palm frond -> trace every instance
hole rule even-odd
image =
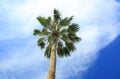
[[[64,55],[62,49],[63,48],[57,48],[57,53],[59,57],[63,57]]]
[[[65,57],[70,56],[70,53],[68,48],[67,47],[63,47],[62,53],[63,51],[64,55],[65,56],[67,56]]]
[[[41,31],[37,29],[34,29],[34,33],[33,34],[34,36],[39,35],[40,35]]]
[[[57,47],[57,53],[59,57],[63,57],[64,53],[63,55],[62,47],[63,49],[63,43],[59,41]]]
[[[67,56],[65,57],[70,56],[70,52],[68,48],[66,47],[65,47],[61,46],[63,47],[58,47],[57,49],[57,53],[59,57],[62,57]]]
[[[58,10],[56,9],[54,9],[54,21],[57,22],[60,20],[60,14]]]
[[[50,58],[51,52],[51,44],[49,44],[47,48],[46,46],[46,49],[44,55],[45,56],[48,58]]]
[[[45,41],[44,43],[45,39],[46,38],[39,38],[37,42],[38,46],[40,46],[41,49],[45,48]]]
[[[37,19],[40,23],[41,25],[47,28],[49,25],[51,19],[50,18],[46,19],[45,17],[39,16],[38,15]]]
[[[80,37],[76,36],[75,38],[77,42],[80,42],[82,39]]]
[[[52,19],[50,18],[52,17],[48,17],[46,20],[48,24],[50,24]]]
[[[61,35],[68,33],[68,29],[62,29],[60,32]]]
[[[43,42],[39,43],[38,42],[38,46],[42,49],[45,48],[45,43]]]
[[[73,16],[69,17],[71,18],[67,17],[63,18],[65,19],[61,19],[60,24],[60,26],[69,26],[73,18]]]
[[[63,42],[59,41],[58,43],[58,47],[62,48],[63,46]]]
[[[51,35],[47,37],[49,38],[47,39],[50,44],[51,42],[52,44],[53,40]]]
[[[42,32],[41,30],[41,35],[43,35],[47,36],[51,34],[50,30],[49,32],[47,28],[43,27]]]
[[[68,31],[71,32],[77,32],[79,29],[79,25],[74,23],[72,24],[68,27]]]
[[[76,48],[73,42],[65,42],[66,46],[71,53],[72,50],[72,52],[76,50]]]
[[[46,35],[48,32],[47,28],[44,28],[43,26],[42,32]]]
[[[61,39],[65,42],[70,42],[71,41],[68,36],[67,34],[63,34]]]
[[[76,36],[77,35],[73,33],[69,33],[68,35],[69,39],[73,42],[78,42],[82,39],[80,37]]]

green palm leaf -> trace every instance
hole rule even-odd
[[[41,31],[37,29],[35,29],[33,34],[34,36],[39,35],[40,35]]]
[[[71,33],[72,31],[74,33],[78,31],[79,29],[79,25],[74,23],[72,24],[68,27],[68,31]]]
[[[50,24],[52,19],[50,18],[52,17],[48,17],[46,20],[49,26],[49,24]]]
[[[71,41],[68,36],[67,34],[63,34],[61,39],[65,42],[70,42]]]
[[[48,35],[48,42],[50,43],[54,42],[53,41],[51,34],[49,37]]]
[[[60,24],[60,26],[66,26],[70,25],[71,22],[73,18],[73,16],[69,17],[71,18],[67,17],[63,18],[65,19],[61,19]]]
[[[67,34],[68,33],[68,29],[62,29],[60,32],[61,35]]]
[[[56,9],[54,9],[54,21],[57,22],[60,20],[60,14],[58,10]]]
[[[38,46],[40,46],[41,49],[45,48],[45,41],[44,43],[45,38],[39,38],[37,42]]]
[[[42,26],[47,27],[48,25],[48,24],[45,17],[44,17],[38,16],[40,17],[37,17],[38,22],[39,21]]]
[[[75,35],[77,34],[70,33],[68,35],[69,39],[73,42],[78,42],[82,39],[79,37]]]
[[[70,53],[68,48],[67,47],[63,47],[62,53],[63,51],[64,55],[65,56],[67,56],[65,57],[70,56]]]
[[[47,48],[46,46],[46,49],[44,55],[45,56],[48,58],[50,58],[51,50],[51,44],[49,44]]]
[[[59,57],[63,57],[64,55],[62,49],[63,48],[57,48],[57,53]]]
[[[75,43],[69,42],[65,42],[66,47],[67,47],[70,52],[72,51],[72,52],[76,50],[76,48],[74,44]]]
[[[59,57],[63,57],[63,50],[62,52],[63,43],[59,41],[57,47],[57,53]]]
[[[42,34],[45,35],[49,35],[50,33],[47,28],[43,28],[42,30]]]

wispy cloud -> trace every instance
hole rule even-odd
[[[74,22],[78,22],[81,26],[80,32],[78,32],[78,35],[83,38],[82,39],[81,43],[77,44],[77,51],[74,53],[72,53],[71,57],[60,59],[62,58],[58,58],[57,63],[57,79],[71,79],[68,77],[73,77],[78,75],[79,74],[82,78],[82,73],[86,71],[90,65],[95,59],[98,51],[103,48],[115,39],[120,33],[120,26],[119,19],[120,15],[118,14],[119,10],[118,7],[120,7],[118,2],[114,0],[61,0],[30,0],[14,1],[12,2],[8,0],[3,0],[5,1],[0,1],[0,17],[1,15],[0,22],[0,53],[0,77],[1,79],[5,79],[11,77],[15,77],[21,79],[45,79],[47,74],[48,67],[49,61],[46,57],[45,59],[44,56],[36,45],[36,38],[32,36],[32,32],[34,28],[41,28],[39,23],[37,22],[36,17],[40,15],[45,16],[52,16],[52,12],[54,8],[58,8],[64,17],[65,16],[69,16],[74,15],[75,17]]]

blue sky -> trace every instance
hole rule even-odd
[[[112,65],[115,70],[119,69],[118,70],[116,73],[120,71],[120,69],[116,66],[118,59],[115,59],[116,63],[114,62],[113,62],[106,64],[109,58],[110,57],[111,62],[112,60],[112,56],[116,58],[119,54],[117,53],[120,51],[118,47],[120,47],[115,45],[119,43],[117,39],[119,39],[120,29],[120,13],[119,15],[120,9],[120,1],[118,0],[48,0],[15,0],[9,1],[11,0],[1,0],[0,3],[0,79],[45,79],[47,74],[48,69],[49,61],[46,57],[45,59],[43,52],[37,47],[36,42],[37,38],[32,35],[34,29],[37,28],[41,28],[41,26],[37,20],[36,21],[36,17],[40,15],[43,16],[51,16],[53,12],[54,7],[55,8],[59,9],[63,17],[66,16],[71,16],[71,15],[75,16],[73,21],[81,25],[79,33],[78,31],[78,36],[82,37],[82,41],[75,46],[77,46],[77,50],[69,57],[61,59],[62,58],[57,58],[57,69],[56,74],[57,79],[91,79],[95,78],[99,79],[100,77],[101,76],[106,76],[106,78],[101,77],[103,79],[109,78],[114,79],[119,75],[115,75],[110,77],[106,73],[109,71],[111,71]],[[103,68],[104,66],[105,70],[106,71],[102,71],[101,67]],[[110,64],[110,69],[106,67]],[[100,64],[104,64],[105,65],[101,66],[100,65]],[[113,50],[119,50],[114,52],[113,51]],[[114,53],[118,54],[118,55],[112,54]],[[102,61],[107,61],[105,62]],[[119,62],[118,65],[119,67]]]
[[[112,42],[106,47],[98,52],[101,54],[99,56],[94,63],[88,70],[84,75],[85,79],[120,79],[120,74],[119,76],[120,70],[120,61],[119,63],[120,57],[119,58],[120,54],[120,45],[119,47],[120,43],[120,36],[118,37],[117,38],[117,39]]]

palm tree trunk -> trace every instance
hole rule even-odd
[[[47,79],[55,79],[56,66],[56,43],[55,41],[52,45],[50,58],[50,62],[48,74]]]

